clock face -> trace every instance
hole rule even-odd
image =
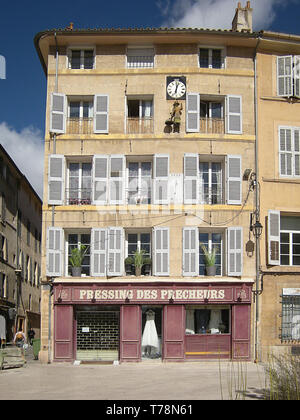
[[[171,78],[171,81],[168,77],[167,84],[167,99],[185,99],[186,89],[185,81],[180,78]]]

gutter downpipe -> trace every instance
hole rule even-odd
[[[257,52],[259,44],[261,40],[261,36],[259,34],[257,44],[255,49],[254,64],[254,91],[255,113],[255,175],[255,180],[256,184],[255,193],[255,207],[256,221],[260,219],[260,187],[259,180],[258,147],[258,106],[257,83]],[[259,337],[258,333],[259,313],[259,296],[263,291],[259,289],[260,271],[260,238],[256,238],[256,244],[255,248],[256,252],[256,289],[254,293],[255,299],[255,337],[254,362],[257,363],[258,361],[258,351]]]

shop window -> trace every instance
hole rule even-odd
[[[142,306],[142,338],[141,342],[142,350],[142,359],[156,359],[161,357],[162,349],[162,308],[155,306]]]
[[[282,316],[281,337],[281,341],[300,341],[300,298],[299,289],[297,289],[298,293],[296,294],[292,294],[290,289],[283,289],[282,302]]]
[[[69,258],[71,257],[71,253],[72,249],[76,248],[80,249],[81,245],[85,246],[85,252],[81,267],[82,269],[81,273],[85,276],[90,276],[90,253],[91,237],[90,233],[70,233],[67,237],[68,242],[66,248],[68,253],[67,256],[67,271],[68,275],[72,275],[71,267],[71,263],[70,265]]]
[[[207,306],[203,307],[199,306],[188,306],[186,309],[186,334],[230,334],[230,308],[223,306]]]

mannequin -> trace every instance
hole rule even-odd
[[[221,310],[219,309],[215,309],[211,310],[211,312],[209,325],[209,329],[211,329],[218,330],[213,332],[219,332],[219,326],[222,322],[221,314]]]
[[[146,355],[150,356],[152,352],[157,353],[158,353],[159,349],[159,341],[155,324],[155,312],[150,309],[146,313],[146,322],[143,333],[142,340],[142,348],[144,347],[145,356]]]

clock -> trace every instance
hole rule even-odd
[[[167,78],[166,91],[166,96],[168,100],[179,99],[185,99],[186,95],[186,80],[185,76],[177,77],[168,76]]]

